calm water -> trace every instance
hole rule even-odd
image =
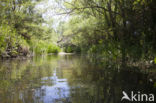
[[[90,58],[85,58],[84,56],[76,55],[68,55],[60,56],[53,55],[49,56],[34,57],[33,59],[23,60],[16,60],[0,61],[0,103],[121,103],[121,99],[123,95],[122,90],[129,94],[132,91],[136,92],[140,91],[142,93],[156,93],[156,83],[150,81],[150,76],[146,73],[140,73],[139,68],[130,68],[120,69],[119,65],[115,64],[111,64],[107,62],[101,62],[93,60]]]

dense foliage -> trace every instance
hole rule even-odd
[[[64,11],[72,16],[69,22],[63,24],[64,29],[61,31],[63,36],[60,44],[67,47],[73,45],[80,48],[82,52],[86,52],[92,54],[100,54],[100,56],[110,58],[114,60],[119,59],[123,61],[121,62],[130,61],[134,62],[140,60],[144,61],[145,60],[154,60],[156,53],[156,26],[156,6],[155,8],[156,2],[153,0],[73,0],[70,2],[63,2],[67,9]]]
[[[48,40],[48,45],[54,45],[55,38],[52,38],[52,36],[56,34],[55,31],[47,26],[45,26],[42,24],[47,22],[43,19],[43,18],[41,13],[39,11],[35,10],[35,6],[41,1],[39,0],[0,0],[0,13],[1,11],[0,18],[0,22],[1,26],[0,27],[0,53],[1,57],[16,57],[19,55],[27,55],[34,51],[34,52],[39,53],[44,52],[46,48],[47,50],[48,48],[46,40],[47,42]]]
[[[54,1],[60,5],[58,6],[64,10],[53,10],[62,14],[66,14],[70,15],[69,20],[61,22],[60,21],[58,26],[53,27],[53,20],[50,19],[46,21],[43,16],[40,10],[36,10],[35,7],[39,2],[45,0],[0,0],[0,13],[1,11],[0,20],[1,25],[0,28],[0,53],[2,57],[15,57],[18,55],[26,55],[31,52],[39,54],[46,53],[58,53],[61,49],[56,45],[59,45],[66,52],[78,52],[87,53],[92,55],[97,54],[101,57],[107,57],[107,59],[116,60],[122,61],[123,63],[127,61],[133,62],[140,61],[148,61],[155,60],[156,54],[156,24],[156,10],[155,6],[156,2],[153,0],[73,0],[69,1],[67,0]]]

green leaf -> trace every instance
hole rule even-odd
[[[154,63],[156,64],[156,56],[154,59]]]

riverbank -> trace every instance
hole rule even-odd
[[[63,52],[59,52],[58,55],[72,55],[76,53],[69,53]]]
[[[35,55],[37,54],[30,53],[26,55],[21,55],[11,56],[7,54],[1,56],[1,59],[5,60],[4,59],[6,60],[7,59],[24,59],[31,58],[40,54]],[[58,53],[54,53],[42,54],[39,55],[74,55],[76,53],[68,53],[64,52],[60,52]]]

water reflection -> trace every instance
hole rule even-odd
[[[47,56],[37,56],[32,59],[24,60],[15,60],[1,61],[0,64],[0,103],[121,103],[122,92],[123,90],[129,93],[131,91],[139,91],[145,93],[156,93],[155,83],[149,81],[149,77],[147,73],[141,73],[139,69],[135,67],[126,67],[129,69],[120,69],[121,67],[116,64],[110,64],[106,62],[99,62],[101,61],[96,62],[83,56],[77,55],[68,55],[62,56],[51,55]]]
[[[46,77],[42,78],[43,87],[42,85],[41,88],[35,91],[35,97],[43,97],[39,100],[42,101],[45,103],[56,103],[64,99],[67,100],[69,97],[70,92],[70,88],[67,82],[67,79],[59,79],[57,75],[56,74],[56,69],[55,69],[53,74],[54,75],[50,77]],[[40,95],[40,93],[41,95],[43,91],[41,90],[44,90],[44,94],[46,94],[44,96]],[[53,84],[51,85],[43,85],[48,83],[45,82],[52,82],[47,84]]]

